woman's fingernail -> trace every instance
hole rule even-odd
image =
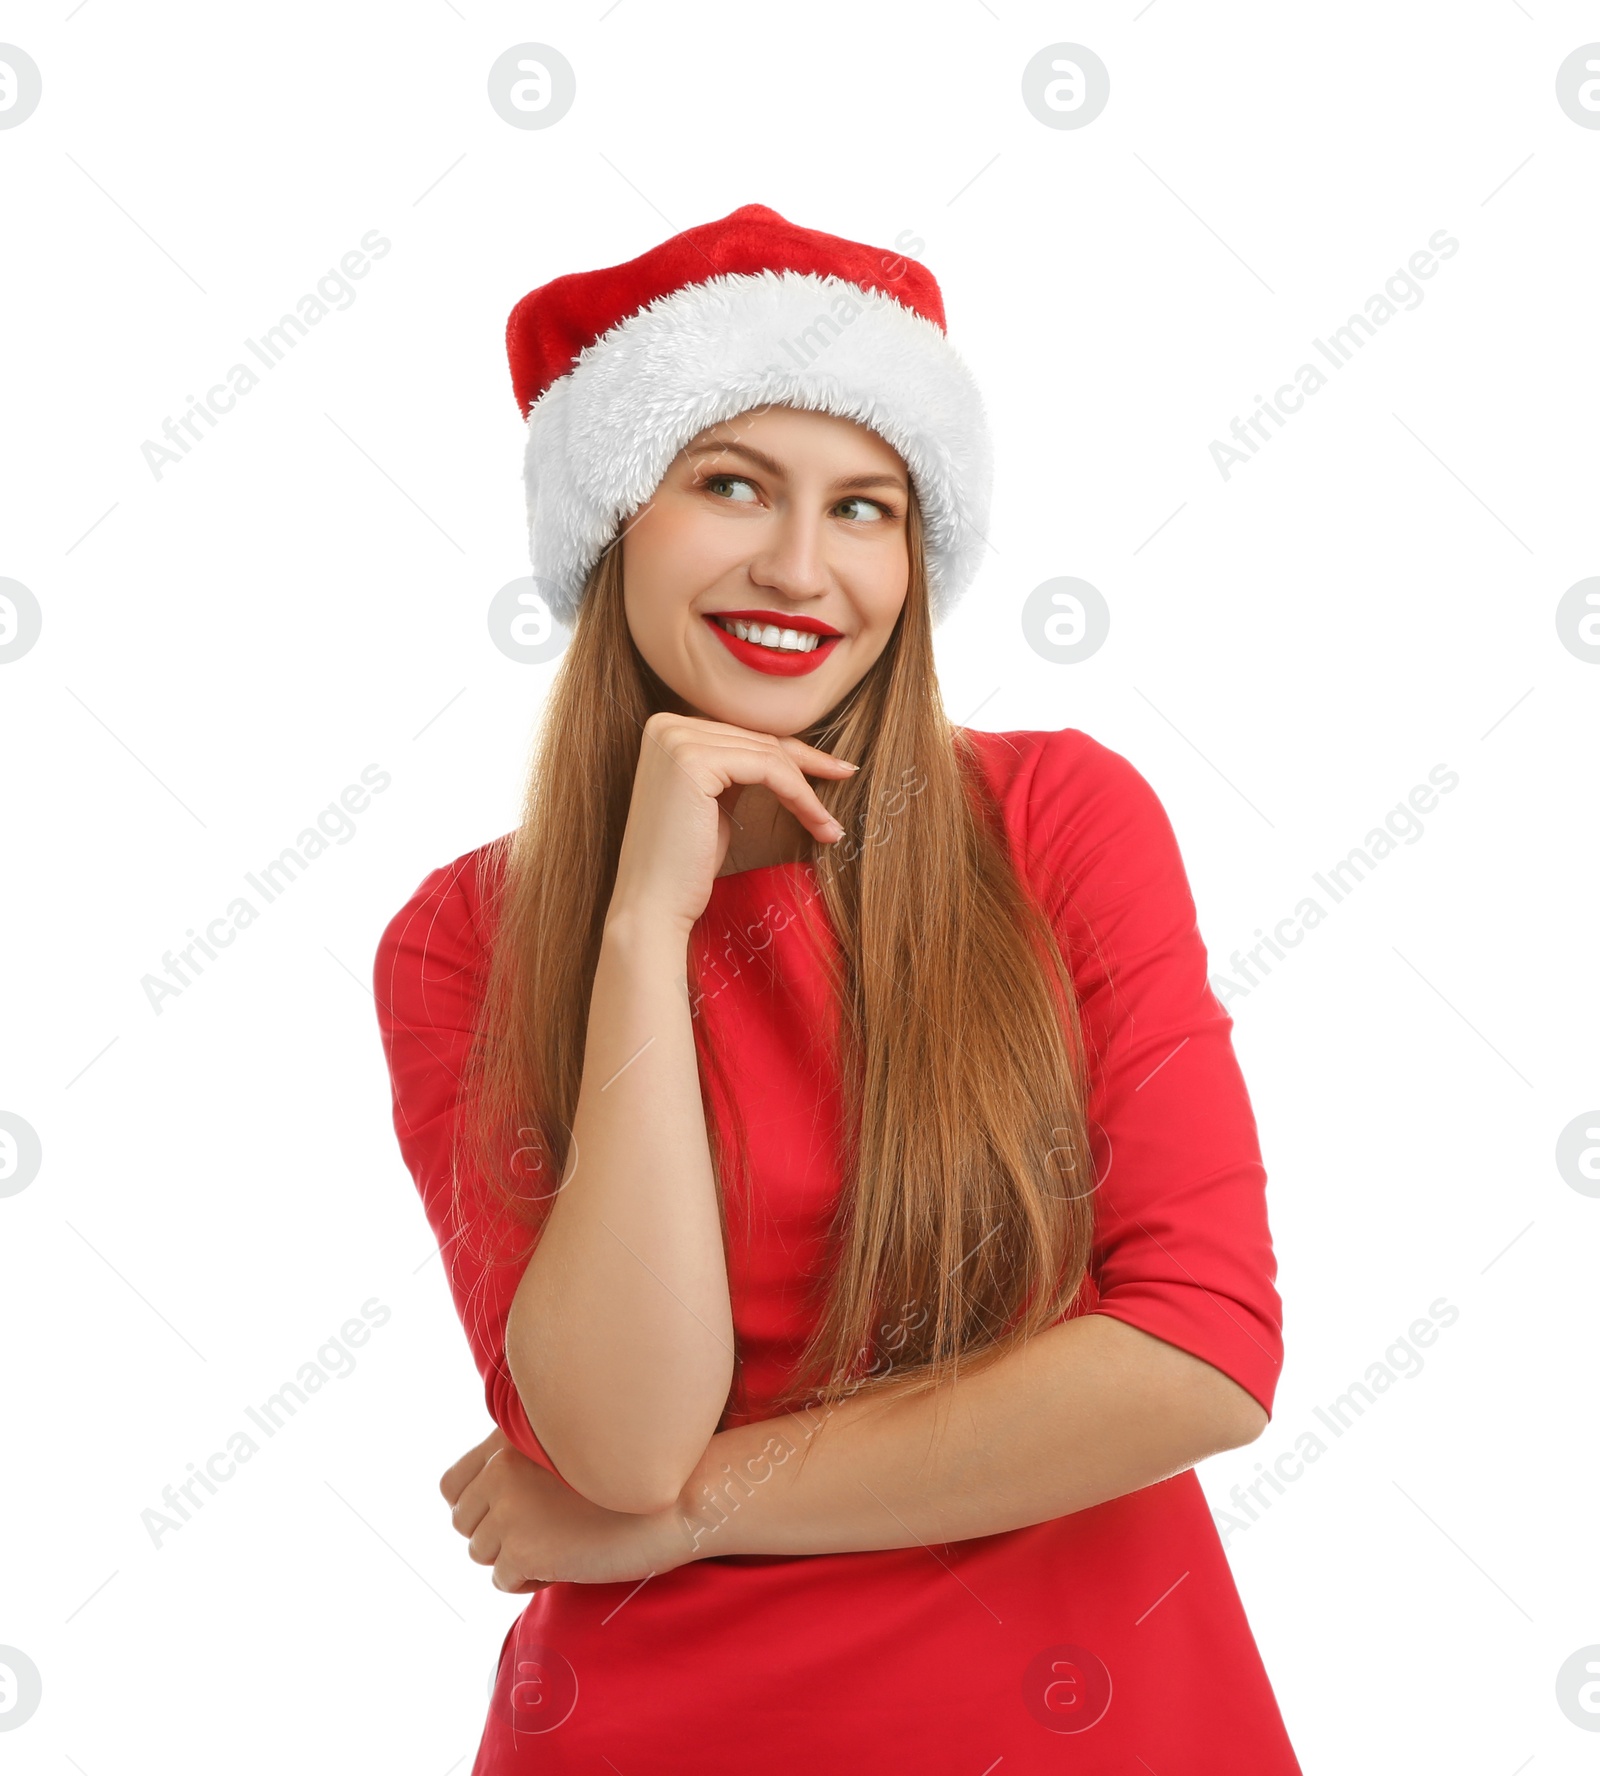
[[[845,829],[837,820],[830,819],[824,829],[830,838],[835,839],[842,837]]]

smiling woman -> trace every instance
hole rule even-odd
[[[506,1638],[474,1775],[628,1769],[730,1776],[758,1755],[771,1776],[831,1767],[1059,1771],[1067,1734],[1087,1769],[1294,1776],[1296,1764],[1193,1466],[1266,1425],[1282,1358],[1281,1317],[1256,1131],[1170,822],[1131,764],[1074,728],[986,734],[951,723],[939,697],[932,633],[971,585],[984,545],[991,460],[981,401],[947,339],[938,287],[924,268],[748,206],[617,267],[555,280],[518,303],[508,330],[514,385],[530,421],[526,463],[535,575],[573,636],[548,697],[521,825],[430,874],[383,931],[373,977],[400,1144],[439,1244],[496,1430],[443,1475],[453,1525],[502,1590],[532,1595]],[[789,349],[805,316],[841,316],[806,360]]]

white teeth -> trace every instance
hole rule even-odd
[[[713,618],[719,625],[742,639],[755,644],[785,651],[809,652],[814,650],[823,638],[810,632],[779,628],[771,624],[763,626],[738,619]]]

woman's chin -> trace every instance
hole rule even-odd
[[[782,718],[773,707],[754,704],[746,706],[724,702],[713,703],[702,711],[705,719],[756,732],[780,737],[799,732],[806,724],[806,718]]]
[[[698,712],[705,719],[762,732],[781,735],[799,733],[818,719],[831,704],[813,680],[802,686],[794,680],[773,679],[735,688],[720,682],[690,684],[688,694],[678,693],[684,713]]]

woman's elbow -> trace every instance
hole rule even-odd
[[[562,1476],[573,1489],[599,1507],[621,1513],[652,1516],[676,1503],[705,1450],[703,1440],[691,1455],[686,1445],[681,1451],[645,1453],[636,1448],[607,1447],[608,1440],[591,1426],[589,1435],[581,1439],[583,1448],[570,1448],[561,1434],[541,1436],[541,1442],[557,1465]]]
[[[568,1476],[573,1488],[601,1508],[619,1513],[638,1515],[655,1515],[670,1508],[678,1501],[684,1481],[675,1483],[670,1475],[652,1476],[636,1470],[625,1473]]]
[[[1265,1407],[1237,1383],[1231,1383],[1232,1390],[1223,1409],[1221,1433],[1226,1439],[1228,1448],[1243,1447],[1258,1440],[1270,1421],[1270,1415]]]

